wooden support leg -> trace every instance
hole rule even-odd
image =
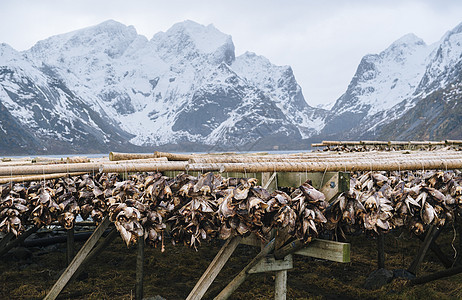
[[[193,289],[188,296],[186,300],[192,300],[201,299],[208,289],[211,284],[219,273],[242,239],[240,236],[236,236],[227,240],[226,242],[217,254],[207,269],[203,274]]]
[[[275,300],[286,300],[287,286],[287,270],[282,270],[284,271],[280,271],[276,272],[275,281]]]
[[[462,273],[462,266],[459,266],[452,268],[433,273],[428,275],[416,278],[412,280],[411,279],[411,284],[415,285],[417,284],[421,284],[446,277],[452,276],[457,274]]]
[[[138,238],[137,245],[138,250],[137,252],[136,273],[136,281],[135,296],[135,300],[142,300],[143,298],[143,288],[144,266],[144,238],[143,236]]]
[[[110,223],[110,222],[107,216],[96,229],[80,250],[66,269],[54,285],[50,291],[44,299],[48,300],[52,299],[53,300],[57,298],[59,294],[66,285],[76,271],[83,262],[92,249],[100,238]]]
[[[413,274],[416,274],[419,267],[424,258],[424,257],[428,250],[430,245],[434,240],[435,238],[439,233],[439,229],[435,226],[431,225],[428,230],[424,241],[420,248],[418,253],[416,257],[407,271],[408,271]]]
[[[446,268],[451,268],[453,265],[453,261],[446,255],[443,252],[440,248],[438,244],[437,244],[434,239],[433,243],[430,244],[430,249],[437,257],[444,266]],[[423,242],[425,238],[422,236],[418,236],[419,239]]]
[[[82,272],[84,270],[84,266],[96,256],[100,253],[117,237],[118,233],[118,232],[114,227],[109,233],[104,240],[100,241],[88,255],[82,263],[69,281],[70,282],[79,277],[79,276]]]
[[[0,256],[4,255],[5,254],[10,250],[15,247],[16,247],[26,240],[25,239],[38,230],[38,229],[35,225],[27,230],[17,238],[4,246],[4,247],[0,249]]]
[[[385,260],[384,241],[384,235],[380,230],[377,238],[377,242],[378,260],[378,269],[385,268]]]
[[[72,229],[67,230],[67,254],[66,256],[67,260],[67,264],[69,265],[74,257],[74,235],[74,228],[70,228]]]
[[[258,262],[272,251],[274,250],[274,239],[272,239],[260,253],[236,276],[220,293],[220,294],[215,297],[214,300],[221,300],[228,299],[233,292],[244,282],[248,275],[248,271]]]

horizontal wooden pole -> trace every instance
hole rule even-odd
[[[109,160],[111,161],[128,160],[141,159],[154,158],[158,158],[158,156],[156,154],[152,153],[124,153],[114,152],[110,152],[109,155]]]
[[[445,142],[446,144],[455,145],[460,145],[462,144],[462,140],[446,140]]]
[[[109,173],[113,172],[117,173],[130,172],[164,171],[173,170],[185,170],[186,162],[153,162],[151,163],[137,163],[115,164],[89,163],[64,164],[54,165],[28,166],[4,167],[0,167],[0,175],[5,176],[22,175],[63,173],[84,172],[89,173],[93,172],[95,173],[102,172]]]
[[[165,157],[170,161],[188,161],[189,159],[195,157],[191,154],[180,154],[164,152],[156,151],[155,152],[156,157]]]
[[[243,172],[314,172],[345,171],[392,171],[405,170],[452,169],[462,169],[462,157],[458,159],[453,158],[449,159],[442,158],[440,159],[430,158],[419,160],[414,160],[410,157],[406,159],[402,159],[379,161],[375,160],[365,161],[351,161],[319,162],[277,162],[273,163],[269,162],[253,163],[228,163],[216,164],[212,163],[208,164],[188,164],[185,168],[189,171],[198,171]]]
[[[9,183],[15,183],[20,182],[18,183],[24,182],[37,181],[53,179],[59,178],[67,176],[77,176],[82,175],[87,173],[85,172],[74,172],[72,173],[59,173],[40,175],[32,175],[26,176],[10,177],[0,178],[0,184]]]
[[[242,161],[246,162],[190,163],[186,161],[170,161],[138,162],[134,160],[121,163],[82,163],[49,165],[5,166],[0,168],[0,176],[5,176],[4,181],[8,183],[12,176],[23,175],[42,175],[60,173],[66,174],[83,172],[90,173],[103,172],[107,173],[171,171],[192,171],[205,172],[209,171],[232,172],[241,172],[245,173],[254,172],[317,172],[340,171],[365,171],[374,170],[381,171],[404,170],[439,169],[462,169],[462,153],[457,151],[444,151],[428,152],[416,151],[409,154],[397,153],[386,155],[379,154],[375,152],[371,154],[363,153],[358,153],[354,155],[335,155],[314,157],[306,160],[296,156],[280,161],[276,160],[281,156],[276,156],[275,161],[268,161],[269,154],[263,161],[258,161],[262,156],[243,158],[237,158],[231,155],[229,160]],[[219,159],[209,156],[217,161],[225,161],[229,159],[224,157]],[[194,156],[190,161],[208,161],[200,158],[194,159]],[[19,181],[26,180],[20,177]]]
[[[323,161],[346,161],[350,160],[354,161],[377,160],[393,160],[402,157],[404,154],[406,161],[410,156],[414,159],[424,159],[437,157],[440,158],[461,158],[462,154],[459,152],[440,153],[436,154],[431,152],[425,153],[418,153],[422,151],[418,151],[417,153],[407,154],[398,153],[385,155],[373,153],[375,154],[358,153],[347,155],[340,155],[320,156],[316,155],[306,156],[295,156],[291,157],[287,156],[284,157],[280,156],[275,156],[269,155],[265,157],[258,156],[254,157],[231,156],[227,157],[197,157],[189,159],[188,164],[201,163],[240,163],[263,162],[286,162],[290,163],[295,162],[310,162],[314,161],[318,162]]]

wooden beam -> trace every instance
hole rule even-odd
[[[270,253],[274,248],[274,239],[269,242],[251,262],[232,280],[214,299],[217,300],[221,300],[228,299],[231,295],[245,280],[248,276],[248,271],[257,263],[264,257]]]
[[[295,254],[318,258],[327,260],[332,261],[345,263],[350,262],[350,243],[345,243],[333,241],[318,239],[313,239],[313,241],[306,246],[306,247],[296,251]]]
[[[295,240],[280,248],[275,250],[274,255],[276,259],[282,259],[288,255],[289,255],[305,247],[304,243],[303,242],[299,240]]]
[[[282,259],[286,256],[293,253],[295,254],[344,263],[350,262],[350,244],[334,241],[319,239],[314,239],[309,244],[305,245],[302,241],[298,240],[293,241],[282,247],[274,251],[274,257],[277,259]],[[261,241],[254,235],[252,234],[245,238],[240,243],[252,246],[260,247]]]
[[[282,259],[275,259],[274,257],[268,256],[264,257],[259,261],[251,268],[248,271],[249,274],[259,273],[266,272],[274,272],[279,271],[288,270],[293,268],[293,262],[292,255],[288,255]]]
[[[226,263],[242,239],[242,236],[237,236],[228,239],[219,251],[213,260],[210,264],[186,299],[189,300],[197,300],[201,299],[208,289],[214,280]]]
[[[56,299],[62,290],[82,263],[93,248],[104,232],[110,223],[108,217],[105,217],[99,226],[95,230],[94,232],[86,242],[74,258],[71,263],[66,269],[54,285],[44,299],[47,300],[53,299],[52,300]]]

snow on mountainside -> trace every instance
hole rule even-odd
[[[78,151],[97,151],[106,145],[122,148],[126,146],[124,140],[130,136],[125,132],[108,124],[101,115],[95,113],[58,78],[50,76],[47,72],[40,71],[31,61],[24,58],[21,54],[3,43],[0,47],[0,97],[1,101],[0,112],[0,125],[1,130],[0,149],[3,153],[13,153],[17,154],[52,151],[60,152],[65,151],[71,152]],[[73,149],[69,150],[70,145]]]
[[[412,110],[422,99],[453,82],[459,71],[456,67],[461,60],[462,44],[462,23],[444,36],[440,41],[431,45],[427,45],[419,38],[412,34],[406,35],[396,41],[380,54],[367,55],[363,58],[345,93],[337,100],[326,120],[326,125],[320,135],[326,137],[349,139],[387,137],[381,130],[384,126],[404,116],[407,112]],[[399,131],[396,127],[394,131]],[[412,137],[411,133],[408,137]]]
[[[165,32],[159,32],[149,39],[138,34],[134,27],[109,20],[98,25],[51,37],[39,42],[27,51],[19,52],[5,44],[0,44],[0,153],[7,154],[49,152],[58,153],[150,150],[154,147],[184,151],[271,149],[276,145],[281,149],[306,148],[311,141],[333,138],[341,139],[434,137],[446,134],[456,137],[460,132],[443,120],[447,118],[457,123],[460,99],[460,88],[462,69],[462,24],[449,31],[436,43],[429,46],[413,34],[404,35],[379,54],[366,55],[361,61],[346,91],[329,110],[311,107],[307,104],[290,66],[276,66],[264,57],[248,52],[236,57],[232,37],[221,32],[212,25],[204,26],[191,21],[178,22]],[[426,112],[435,110],[434,116]]]
[[[259,139],[264,147],[272,147],[285,140],[296,146],[301,140],[319,132],[322,127],[326,111],[308,106],[289,66],[274,66],[266,58],[247,53],[236,59],[231,36],[221,32],[212,25],[204,26],[191,21],[186,21],[173,25],[169,30],[155,34],[150,41],[138,34],[133,26],[126,26],[115,21],[110,20],[98,25],[51,37],[39,42],[30,49],[18,54],[18,60],[30,66],[27,76],[41,79],[45,86],[51,80],[57,80],[71,92],[72,96],[96,114],[102,116],[108,125],[130,137],[129,142],[141,146],[154,146],[181,143],[193,143],[212,146],[221,143],[220,147],[227,148],[251,144]],[[72,120],[78,117],[70,106],[62,106],[61,118]],[[8,107],[16,117],[31,115],[22,112],[23,106]],[[11,102],[11,97],[3,95],[1,101],[6,103]],[[20,120],[32,124],[35,120]],[[108,141],[112,138],[105,135],[104,140]],[[4,65],[8,66],[10,62],[6,61]],[[93,128],[100,128],[90,123]]]
[[[271,147],[276,146],[297,147],[306,138],[318,133],[323,126],[326,111],[308,106],[296,81],[291,68],[275,66],[263,57],[247,53],[236,58],[232,38],[216,29],[213,25],[204,26],[191,21],[186,21],[173,25],[169,30],[155,34],[150,40],[138,34],[133,26],[126,26],[115,21],[109,20],[98,25],[51,37],[38,42],[30,49],[20,53],[8,46],[3,45],[0,54],[0,67],[14,75],[1,77],[0,101],[20,126],[25,127],[30,135],[39,139],[37,132],[43,131],[38,115],[31,113],[30,104],[41,97],[36,106],[42,111],[47,107],[42,119],[56,118],[56,124],[64,124],[60,127],[49,123],[46,127],[46,137],[59,141],[61,146],[58,151],[69,151],[77,143],[70,128],[77,122],[85,123],[87,127],[79,140],[83,142],[85,134],[101,140],[95,152],[133,145],[151,146],[180,144],[189,145],[194,144],[227,149],[248,145],[259,147]],[[45,90],[50,90],[50,95],[40,95]],[[27,94],[27,89],[34,89],[33,94]],[[22,86],[17,85],[20,80],[25,81]],[[98,123],[90,115],[99,117]],[[24,99],[31,99],[27,104]]]

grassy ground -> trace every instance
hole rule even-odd
[[[397,279],[379,289],[371,291],[363,288],[364,281],[369,273],[376,269],[376,239],[363,236],[351,237],[351,263],[342,264],[298,256],[294,256],[294,269],[288,272],[288,299],[462,299],[462,274],[411,288],[404,279]],[[146,248],[144,292],[145,297],[159,295],[167,299],[185,299],[222,244],[218,241],[200,247],[198,252],[183,246],[167,245],[165,253],[161,253],[159,249]],[[136,248],[126,248],[119,236],[100,256],[86,268],[83,275],[63,290],[59,299],[134,299]],[[65,244],[58,244],[51,253],[35,248],[31,257],[19,260],[10,254],[0,258],[0,299],[42,299],[65,267]],[[394,233],[386,235],[386,269],[407,269],[422,242],[406,234]],[[258,249],[240,244],[205,296],[206,299],[211,299],[257,254]],[[270,299],[274,297],[274,273],[254,274],[233,294],[232,299]],[[436,257],[430,252],[426,257],[419,271],[419,276],[443,269]],[[449,230],[441,235],[438,240],[444,252],[451,256],[455,253],[451,246],[453,232]]]

